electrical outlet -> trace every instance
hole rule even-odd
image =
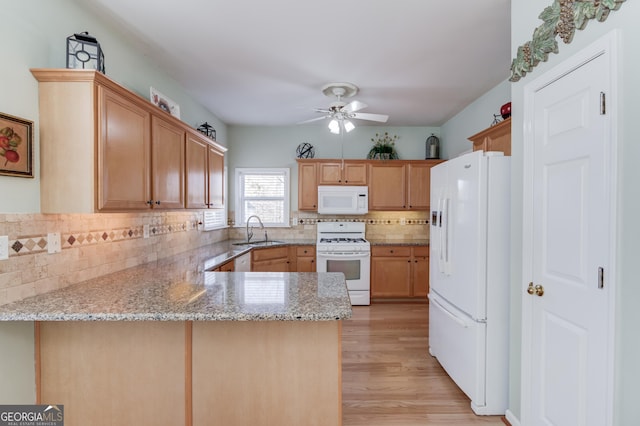
[[[400,219],[400,225],[406,225],[406,220],[404,217]]]
[[[9,249],[8,242],[9,244],[8,236],[0,236],[0,260],[7,260],[9,256]]]
[[[61,249],[61,238],[60,233],[48,233],[47,238],[47,242],[48,252],[49,254],[60,253]]]
[[[186,221],[185,224],[185,229],[186,231],[190,231],[191,229],[191,225],[190,221]]]
[[[143,226],[143,238],[149,238],[150,235],[149,226],[150,225],[146,224],[144,225]]]

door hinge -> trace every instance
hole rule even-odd
[[[598,270],[598,287],[599,289],[603,289],[604,287],[604,271],[603,267],[599,267]]]
[[[604,92],[600,92],[600,115],[606,115],[606,95]]]

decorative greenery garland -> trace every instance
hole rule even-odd
[[[541,61],[547,61],[549,52],[558,54],[558,43],[555,38],[558,34],[565,44],[570,44],[576,29],[583,30],[590,19],[596,19],[601,22],[605,21],[612,10],[617,10],[625,0],[554,0],[553,4],[543,10],[539,17],[544,23],[534,30],[532,39],[518,48],[516,57],[512,60],[510,81],[515,82],[519,80],[534,68]]]

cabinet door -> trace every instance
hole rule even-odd
[[[411,262],[409,257],[372,257],[371,262],[372,269],[371,274],[372,281],[371,284],[371,298],[407,297],[411,297]]]
[[[406,208],[405,191],[406,191],[405,174],[405,166],[402,164],[393,164],[393,160],[388,162],[380,164],[371,164],[369,168],[369,210],[401,210]]]
[[[339,162],[324,162],[318,164],[318,185],[338,185],[343,183],[342,170],[343,163]]]
[[[314,246],[302,246],[296,248],[296,272],[316,272],[315,251]]]
[[[224,189],[225,182],[224,181],[224,154],[215,149],[211,146],[208,147],[208,173],[209,179],[208,186],[209,208],[223,208],[225,204]]]
[[[428,247],[421,247],[419,248],[414,248],[413,252],[412,275],[412,296],[416,298],[425,299],[426,301],[429,290],[429,262]]]
[[[152,173],[152,199],[154,208],[184,208],[184,160],[185,130],[156,116],[152,116],[152,138],[151,151]]]
[[[400,246],[373,246],[371,252],[371,298],[385,298],[410,297],[412,289],[411,286],[411,251],[410,247]]]
[[[186,143],[186,208],[206,209],[209,203],[208,194],[208,155],[209,145],[198,137],[188,133]]]
[[[98,86],[98,180],[98,211],[117,210],[145,210],[150,208],[151,193],[150,170],[150,112],[140,105],[102,86]],[[86,179],[90,177],[79,177],[77,179]]]
[[[423,164],[407,164],[407,194],[408,208],[412,210],[429,210],[430,198],[430,175],[431,165]]]
[[[298,166],[298,210],[317,211],[317,163],[304,163],[300,162]]]
[[[345,184],[354,185],[367,185],[367,163],[353,163],[345,162],[343,170],[343,179]]]

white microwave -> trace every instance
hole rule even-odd
[[[368,186],[318,186],[318,214],[336,214],[359,215],[368,213]]]

